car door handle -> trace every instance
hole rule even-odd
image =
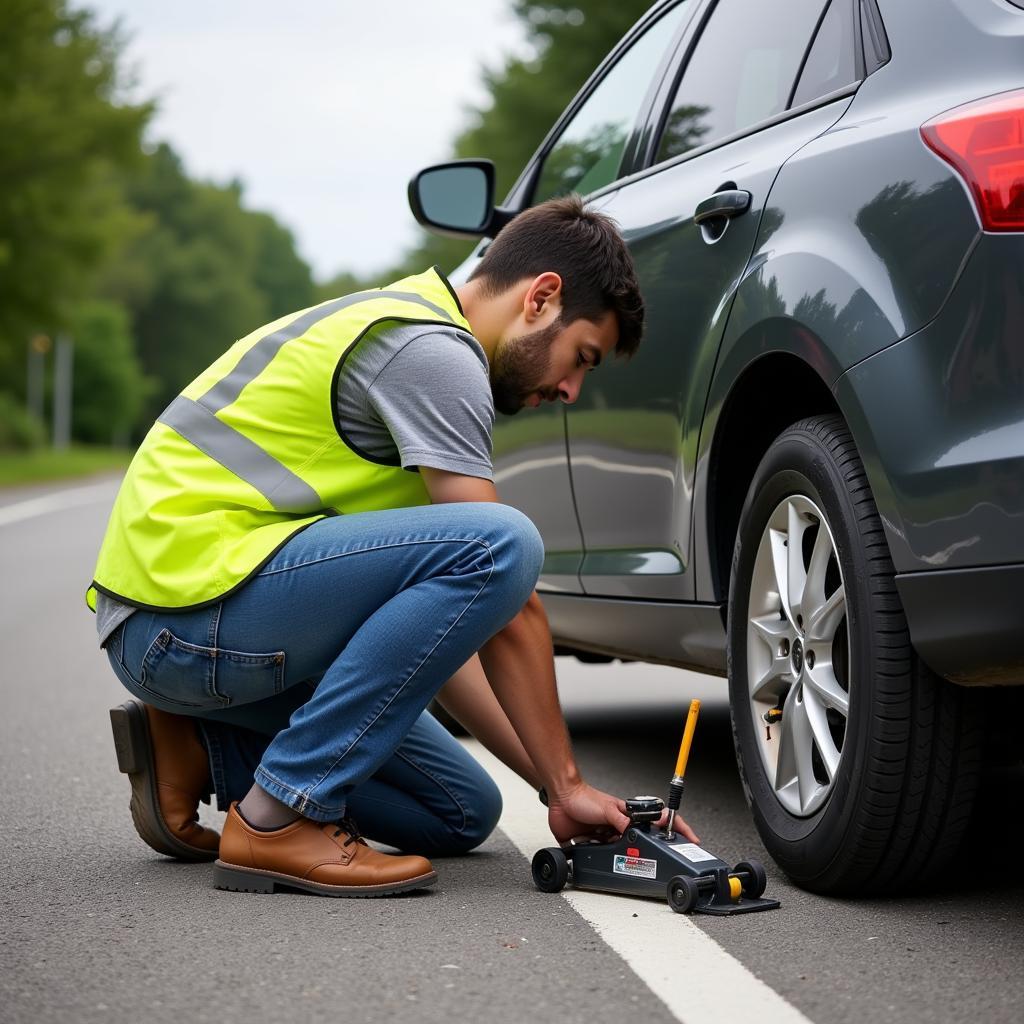
[[[717,192],[699,203],[694,214],[694,222],[699,225],[711,219],[721,217],[731,218],[747,211],[750,207],[752,198],[751,193],[744,190],[731,189]]]

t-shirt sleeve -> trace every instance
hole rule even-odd
[[[491,439],[494,419],[493,401],[486,368],[472,347],[454,334],[429,331],[412,339],[385,365],[368,389],[369,403],[389,431],[399,452],[403,467],[424,466],[487,479],[493,479]]]

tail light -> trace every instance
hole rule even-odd
[[[969,185],[976,201],[984,231],[1024,231],[1024,89],[993,96],[954,108],[925,123],[920,130],[926,144],[956,169]]]

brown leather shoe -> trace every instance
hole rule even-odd
[[[232,804],[221,839],[220,854],[214,869],[214,883],[217,888],[258,893],[270,893],[297,889],[317,894],[338,897],[375,897],[433,885],[437,877],[429,861],[422,857],[389,855],[373,849],[358,835],[353,822],[322,823],[303,818],[275,831],[261,831],[250,826]]]
[[[137,833],[152,849],[168,856],[191,861],[208,861],[217,857],[219,834],[198,824],[198,804],[209,783],[209,765],[206,752],[198,738],[194,721],[190,718],[165,712],[132,699],[109,711],[120,772],[128,774],[132,787],[130,808]]]

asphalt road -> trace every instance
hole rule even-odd
[[[566,899],[535,892],[525,858],[498,832],[473,857],[436,861],[442,880],[433,892],[401,899],[350,901],[297,896],[260,897],[213,890],[209,866],[175,864],[152,853],[135,837],[127,811],[128,784],[116,771],[106,712],[124,695],[96,647],[93,622],[81,599],[115,487],[91,482],[0,493],[0,629],[3,641],[0,785],[0,1021],[412,1021],[603,1021],[643,1012],[645,1024],[678,1019]],[[692,923],[815,1024],[866,1020],[1007,1022],[1024,1020],[1024,881],[1017,840],[1024,804],[1021,772],[1005,770],[989,778],[960,871],[931,897],[839,902],[795,890],[769,863],[769,892],[784,902],[779,911],[730,919],[694,918]],[[580,763],[591,782],[620,793],[661,792],[672,767],[683,715],[691,695],[706,700],[688,774],[685,812],[709,847],[728,861],[765,856],[749,818],[737,779],[720,681],[644,666],[583,667],[571,661],[560,664],[560,684]],[[621,915],[672,914],[665,905],[606,897]],[[678,983],[684,993],[702,963],[679,960]],[[10,510],[39,498],[19,519]],[[754,1002],[743,1019],[763,1019]],[[645,955],[642,930],[633,959]]]

